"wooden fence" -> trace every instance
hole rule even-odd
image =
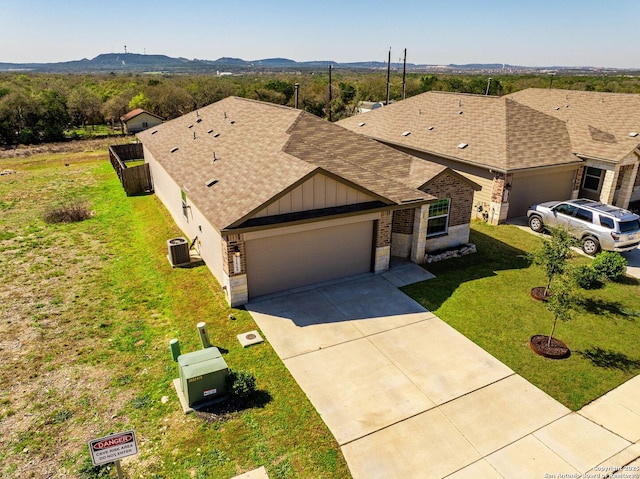
[[[148,163],[128,168],[125,162],[144,158],[142,143],[131,143],[133,144],[115,145],[109,147],[109,151],[111,163],[118,176],[127,196],[145,194],[153,193],[153,185]]]

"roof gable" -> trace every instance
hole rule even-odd
[[[141,108],[137,108],[120,117],[120,120],[124,123],[125,123],[142,114],[146,114],[148,115],[159,119],[162,120],[162,117],[160,116],[147,111]]]
[[[433,197],[385,173],[391,170],[375,171],[375,167],[393,163],[398,159],[407,164],[410,157],[302,111],[286,107],[250,100],[231,97],[138,134],[146,149],[184,190],[188,198],[219,229],[231,228],[240,224],[320,170],[358,188],[387,205],[431,201]],[[352,146],[366,141],[366,152]],[[435,169],[444,168],[434,164]]]
[[[344,127],[392,145],[399,146],[454,160],[503,171],[576,162],[576,158],[572,156],[565,125],[551,117],[502,97],[438,92],[427,92],[379,109],[339,121]],[[544,145],[544,152],[537,151],[540,145]]]
[[[573,152],[577,155],[602,159],[617,162],[627,157],[640,143],[640,136],[634,137],[628,134],[640,131],[640,95],[615,93],[578,91],[574,90],[540,89],[532,88],[509,94],[508,98],[553,117],[565,123],[569,134]]]

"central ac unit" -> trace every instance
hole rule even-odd
[[[168,257],[171,264],[174,267],[182,265],[189,264],[190,260],[189,245],[187,240],[183,237],[175,238],[167,240],[168,252]]]

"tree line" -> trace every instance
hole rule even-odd
[[[640,93],[640,78],[632,76],[586,76],[510,75],[496,76],[490,79],[488,75],[406,74],[404,86],[399,71],[392,74],[388,85],[386,72],[356,71],[333,71],[330,95],[328,70],[293,74],[249,74],[228,76],[190,75],[111,74],[101,75],[64,75],[17,73],[0,73],[0,146],[60,141],[77,137],[77,130],[92,125],[109,125],[114,132],[119,125],[119,118],[132,109],[142,108],[169,120],[230,96],[250,98],[294,107],[296,83],[298,85],[298,107],[318,116],[335,121],[354,114],[360,101],[386,101],[388,87],[390,100],[400,100],[404,92],[407,97],[431,90],[480,94],[503,95],[529,87],[554,88],[629,93]]]

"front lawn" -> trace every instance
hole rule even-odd
[[[531,299],[530,288],[546,284],[542,268],[530,264],[526,255],[540,246],[542,239],[514,226],[493,226],[473,222],[470,241],[477,245],[478,252],[474,255],[427,265],[427,269],[436,275],[435,279],[405,287],[403,291],[535,385],[573,410],[577,410],[640,372],[640,351],[637,346],[640,335],[640,281],[628,277],[618,283],[610,283],[600,290],[578,290],[580,299],[569,322],[560,322],[554,336],[567,344],[573,353],[567,360],[552,360],[538,356],[529,348],[528,341],[533,334],[550,334],[553,317],[543,304]],[[588,258],[576,256],[571,263],[589,262]]]

